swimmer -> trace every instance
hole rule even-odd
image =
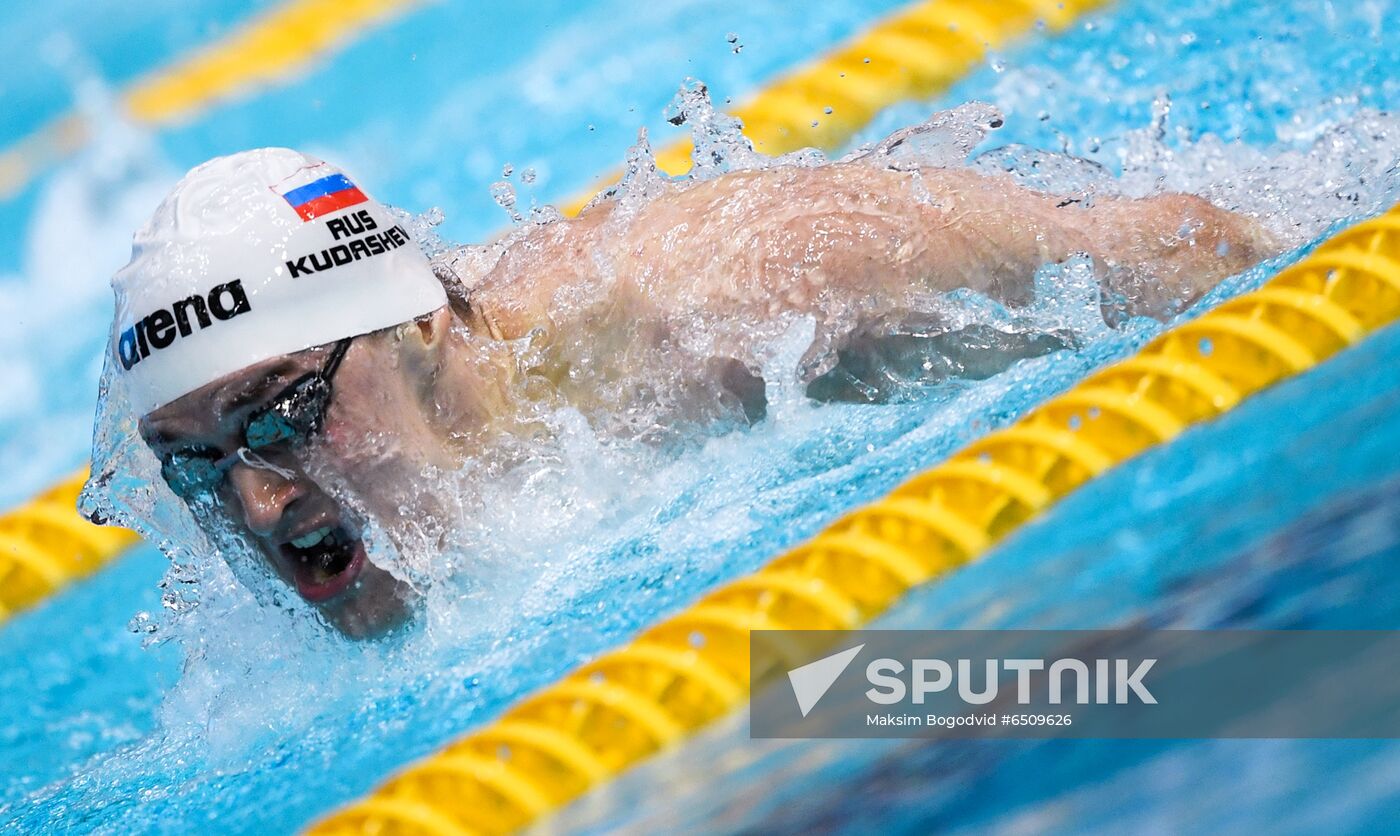
[[[834,354],[862,329],[921,315],[938,293],[967,287],[1013,306],[1028,301],[1037,268],[1083,255],[1136,313],[1163,314],[1280,249],[1255,222],[1192,196],[1172,194],[1137,200],[1101,196],[1087,205],[1023,188],[1007,178],[952,168],[895,169],[860,161],[736,172],[699,182],[669,183],[644,203],[601,200],[576,218],[526,227],[494,246],[460,248],[429,261],[396,218],[339,168],[297,152],[270,147],[212,160],[189,172],[135,238],[132,260],[112,279],[117,304],[111,339],[112,365],[167,486],[193,509],[218,516],[255,547],[274,573],[348,636],[376,636],[404,620],[413,592],[369,559],[362,538],[365,514],[387,524],[430,499],[418,495],[426,467],[452,471],[507,438],[530,431],[530,405],[544,397],[606,424],[636,403],[663,397],[675,420],[762,419],[764,382],[751,335],[803,316],[816,321],[817,337],[800,373],[808,383],[831,369]],[[693,364],[663,360],[695,333],[695,323],[708,323],[709,342],[686,348]],[[350,489],[359,500],[353,510],[333,497],[332,485]]]

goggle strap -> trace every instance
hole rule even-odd
[[[254,451],[246,447],[241,447],[232,455],[251,468],[266,470],[274,473],[283,479],[289,481],[295,478],[296,474],[290,470],[271,463]]]
[[[329,381],[334,375],[347,352],[353,337],[347,337],[337,342],[325,365],[321,371],[320,376],[323,380]]]

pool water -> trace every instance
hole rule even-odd
[[[907,596],[894,610],[869,626],[879,629],[1088,629],[1111,625],[1172,629],[1393,629],[1400,619],[1400,458],[1392,451],[1400,430],[1400,329],[1390,329],[1310,373],[1283,385],[1088,484],[975,564]],[[835,828],[884,833],[969,832],[1368,832],[1400,817],[1400,747],[1393,741],[1208,740],[1204,741],[750,741],[743,717],[735,717],[683,749],[645,765],[563,813],[559,825],[567,829],[653,831],[740,825],[758,832],[816,832]]]
[[[15,830],[286,832],[375,785],[386,773],[491,717],[510,701],[813,532],[838,512],[881,492],[1149,339],[1161,326],[1137,320],[1113,331],[1095,319],[1092,292],[1068,270],[1027,312],[976,309],[982,321],[1026,320],[1075,333],[1083,347],[1023,362],[986,381],[950,381],[900,405],[812,407],[795,392],[772,391],[767,421],[667,458],[605,442],[566,421],[557,455],[504,482],[481,529],[492,559],[518,574],[478,590],[407,642],[360,647],[309,633],[230,591],[172,625],[152,615],[151,649],[125,627],[135,613],[158,613],[164,558],[147,547],[0,630],[0,734],[8,757],[0,773],[0,820]],[[489,21],[461,8],[434,5],[375,31],[294,84],[224,106],[157,136],[116,129],[7,208],[28,228],[1,268],[0,303],[18,325],[0,338],[18,362],[0,373],[0,387],[19,396],[0,409],[0,462],[11,475],[0,501],[13,501],[82,461],[108,307],[105,274],[124,260],[124,241],[181,169],[211,154],[269,142],[302,145],[356,171],[384,199],[415,210],[441,205],[448,237],[476,240],[506,221],[487,193],[505,161],[535,168],[538,199],[567,196],[619,160],[638,123],[660,130],[660,110],[685,75],[703,76],[720,95],[736,95],[845,36],[895,3],[822,4],[820,13],[788,22],[783,4],[750,2],[741,11],[698,1],[663,10],[606,3],[541,5],[527,17]],[[973,566],[909,596],[878,627],[1308,626],[1393,627],[1400,460],[1396,457],[1399,339],[1394,329],[1088,486]],[[881,115],[863,139],[924,118],[932,107],[980,97],[1006,110],[1006,126],[990,140],[1074,152],[1124,173],[1126,189],[1189,188],[1275,210],[1305,238],[1400,200],[1400,136],[1382,111],[1400,104],[1400,57],[1392,47],[1400,2],[1209,1],[1186,10],[1128,1],[1055,39],[1002,54],[934,104],[900,105]],[[845,829],[1311,829],[1363,830],[1393,818],[1398,749],[1388,742],[1073,742],[946,746],[749,742],[739,716],[565,812],[562,824],[580,828]],[[187,42],[151,14],[151,62]],[[1256,286],[1270,267],[1230,280],[1217,297]],[[366,86],[349,80],[363,65],[384,73]],[[210,20],[234,20],[226,6],[209,3]],[[85,247],[65,246],[78,217]],[[800,354],[802,333],[775,347]],[[458,32],[477,52],[435,33]],[[71,31],[82,45],[103,33]]]

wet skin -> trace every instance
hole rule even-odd
[[[1142,313],[1193,299],[1220,280],[1279,249],[1254,222],[1193,197],[1172,194],[1139,201],[1105,198],[1089,209],[962,169],[897,172],[852,164],[828,167],[740,173],[669,192],[632,214],[605,203],[574,219],[526,229],[496,247],[463,247],[449,265],[471,297],[408,324],[355,338],[337,374],[324,428],[314,443],[317,461],[357,495],[368,513],[391,530],[407,506],[416,515],[433,515],[433,497],[418,492],[424,467],[453,468],[516,426],[519,372],[504,341],[538,333],[593,347],[617,341],[618,325],[664,332],[703,316],[758,323],[786,313],[823,314],[845,303],[877,314],[907,305],[911,293],[970,287],[1013,304],[1026,299],[1036,267],[1080,254],[1091,256],[1105,284],[1132,289]],[[273,448],[259,453],[275,470],[250,457],[234,461],[215,498],[261,552],[274,571],[348,636],[380,634],[406,618],[413,591],[366,559],[358,521],[307,471],[307,450]],[[142,419],[141,433],[158,456],[196,445],[227,455],[238,451],[247,415],[326,357],[326,347],[268,360],[190,393]],[[586,375],[563,392],[566,402],[587,414],[621,407],[593,393]],[[635,351],[614,372],[642,374],[650,355]]]
[[[377,634],[403,620],[412,594],[388,573],[369,562],[357,526],[305,471],[300,457],[290,446],[271,447],[237,459],[207,499],[225,508],[276,574],[310,603],[320,606],[328,619],[348,635],[359,637]],[[244,428],[249,418],[302,375],[315,370],[324,350],[305,352],[263,363],[194,393],[144,419],[139,426],[143,437],[158,457],[193,449],[220,455],[236,454],[244,444]]]
[[[396,523],[406,515],[416,519],[442,514],[431,494],[418,489],[424,467],[455,468],[469,449],[478,449],[495,429],[497,414],[505,414],[505,352],[470,348],[450,309],[443,308],[414,322],[355,337],[334,377],[324,424],[308,444],[274,445],[234,459],[210,500],[264,557],[269,567],[345,634],[365,638],[389,630],[406,619],[416,594],[406,585],[366,558],[361,519],[335,499],[326,480],[347,489],[398,544]],[[322,367],[330,348],[325,346],[260,362],[188,394],[142,418],[138,431],[157,457],[194,448],[222,457],[239,452],[249,416],[266,406],[299,377]]]
[[[1091,257],[1102,283],[1131,297],[1135,314],[1158,315],[1168,306],[1192,301],[1221,280],[1279,251],[1279,245],[1255,222],[1190,195],[1168,194],[1137,200],[1104,196],[1088,203],[1030,190],[1005,177],[943,167],[904,172],[853,163],[735,173],[673,190],[632,213],[605,202],[575,219],[529,229],[504,246],[465,249],[452,266],[471,292],[475,323],[509,339],[542,328],[580,328],[578,297],[604,282],[608,299],[636,320],[704,315],[763,320],[788,312],[812,313],[819,319],[844,303],[859,303],[880,311],[902,304],[912,291],[969,288],[1013,305],[1027,301],[1036,268],[1081,254]]]

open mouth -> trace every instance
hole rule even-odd
[[[360,573],[366,560],[366,554],[361,540],[339,525],[320,526],[281,545],[280,550],[290,566],[297,591],[305,599],[314,603],[326,601],[339,595],[351,586]]]

